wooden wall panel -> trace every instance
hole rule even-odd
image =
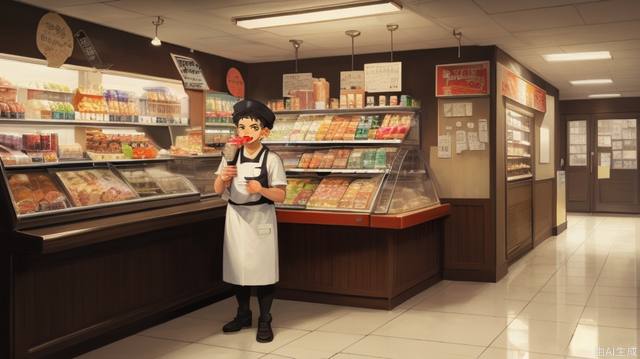
[[[555,183],[553,179],[546,179],[548,180],[535,181],[534,195],[534,199],[533,203],[534,207],[534,245],[540,244],[552,234],[552,230],[554,223],[554,206],[553,195]]]
[[[438,275],[442,269],[442,244],[441,240],[442,236],[442,221],[435,221],[412,227],[402,231],[393,231],[398,238],[393,242],[395,249],[391,252],[396,264],[394,274],[393,289],[392,294],[395,296],[429,278]]]
[[[444,278],[456,280],[496,281],[495,244],[495,239],[492,235],[491,199],[442,199],[451,205],[451,215],[445,219],[444,234]]]
[[[506,256],[508,260],[513,260],[533,247],[533,220],[532,215],[533,209],[532,186],[532,182],[528,180],[514,183],[509,183],[507,189],[507,221]]]

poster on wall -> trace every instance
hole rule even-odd
[[[245,83],[242,75],[240,71],[235,67],[231,67],[227,72],[226,78],[226,82],[227,88],[230,94],[236,97],[240,98],[244,98],[245,94]]]
[[[283,97],[292,97],[296,92],[301,91],[313,91],[313,77],[312,73],[293,73],[291,74],[283,74],[282,78],[283,82],[282,89],[283,87]]]
[[[369,63],[364,65],[364,72],[365,88],[366,92],[374,93],[387,92],[402,92],[402,62],[385,62],[383,63]]]
[[[501,87],[502,91],[502,95],[521,104],[541,112],[546,112],[546,92],[533,84],[523,79],[515,73],[503,66],[503,77]]]
[[[171,56],[176,67],[182,79],[184,88],[186,89],[199,90],[209,90],[209,87],[203,74],[202,69],[196,60],[192,58],[171,53]]]
[[[49,12],[42,17],[38,23],[36,35],[36,44],[38,49],[47,60],[48,67],[58,67],[62,66],[72,53],[74,45],[74,38],[70,28],[62,17],[58,13]]]
[[[340,90],[365,89],[365,71],[340,71]]]
[[[489,61],[477,62],[455,64],[445,64],[436,66],[436,97],[442,97],[469,96],[480,96],[489,94]]]

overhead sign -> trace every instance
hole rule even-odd
[[[501,87],[502,91],[502,95],[528,107],[532,108],[541,112],[546,112],[546,92],[542,89],[531,83],[525,80],[507,68],[503,66],[503,74]]]
[[[74,41],[71,30],[63,18],[58,13],[49,12],[42,17],[38,24],[36,36],[36,42],[38,50],[46,57],[49,67],[59,67],[64,64],[67,59],[72,55]]]
[[[360,89],[364,89],[365,85],[365,71],[340,71],[340,89],[343,90]]]
[[[171,56],[175,65],[179,72],[183,82],[184,89],[201,90],[208,90],[209,87],[203,74],[202,69],[195,59],[188,57],[171,53]]]
[[[245,83],[242,75],[240,71],[235,67],[231,67],[227,72],[226,79],[227,88],[230,94],[236,97],[243,98],[245,97]]]
[[[377,92],[402,92],[402,62],[386,62],[384,63],[372,63],[364,65],[365,79],[365,88],[366,92],[376,93]]]
[[[283,97],[291,97],[293,93],[300,90],[311,91],[313,90],[313,80],[312,73],[296,73],[292,74],[283,74]]]
[[[436,65],[436,97],[473,96],[489,95],[489,61],[478,62]]]
[[[106,69],[112,66],[110,65],[106,65],[102,60],[97,50],[93,44],[89,37],[84,30],[78,30],[74,35],[81,50],[85,56],[87,60],[91,66],[97,69]]]

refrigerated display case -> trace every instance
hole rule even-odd
[[[514,108],[506,108],[507,135],[507,180],[512,181],[530,178],[532,177],[532,150],[531,152],[533,138],[532,131],[534,119],[523,111],[518,111]]]
[[[414,108],[397,108],[384,111],[348,110],[333,110],[298,112],[277,112],[277,119],[271,136],[263,142],[281,156],[288,178],[287,199],[277,207],[282,208],[315,211],[325,211],[382,214],[396,214],[433,206],[440,203],[426,163],[423,158],[419,146],[420,135],[418,113]]]
[[[240,99],[224,92],[207,91],[205,94],[205,107],[204,111],[205,115],[204,124],[204,145],[216,149],[220,149],[227,141],[231,137],[235,134],[235,126],[232,121],[233,107]]]

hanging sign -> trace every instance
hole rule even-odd
[[[203,74],[202,69],[195,59],[188,57],[171,53],[171,56],[175,65],[179,72],[183,82],[184,89],[201,90],[209,90],[209,87]]]
[[[379,92],[402,92],[402,62],[386,62],[384,63],[370,63],[364,65],[365,81],[365,88],[366,92],[374,93]]]
[[[477,62],[454,64],[436,65],[436,97],[442,97],[467,96],[480,96],[489,94],[489,61]]]
[[[78,30],[74,35],[81,50],[92,67],[99,69],[106,69],[112,66],[110,65],[105,65],[102,60],[97,50],[88,36],[84,30]]]
[[[312,73],[294,73],[292,74],[283,74],[283,87],[283,97],[290,97],[298,91],[313,91],[313,78]]]
[[[507,68],[503,66],[503,75],[501,87],[502,89],[502,95],[515,101],[521,104],[541,112],[546,112],[546,91],[523,79]]]
[[[231,67],[227,72],[226,78],[226,82],[227,88],[230,94],[236,97],[240,98],[244,98],[245,94],[245,83],[242,75],[240,71],[235,67]]]
[[[340,90],[365,89],[365,71],[340,71]]]
[[[42,53],[47,60],[49,67],[60,67],[72,54],[74,42],[71,30],[63,18],[58,13],[49,12],[42,17],[38,24],[36,36],[36,42],[38,50]]]

